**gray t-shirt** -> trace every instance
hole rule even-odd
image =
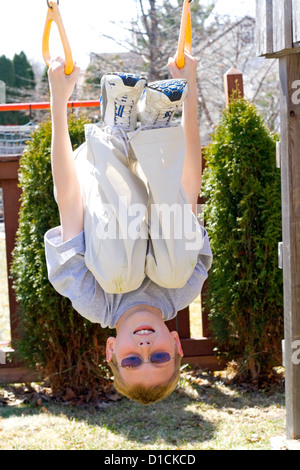
[[[199,253],[197,263],[192,275],[184,287],[177,289],[168,289],[158,286],[146,277],[140,287],[135,291],[123,294],[108,294],[103,290],[87,267],[84,260],[85,246],[84,230],[72,239],[62,243],[61,236],[61,227],[57,227],[48,231],[45,235],[45,245],[48,275],[51,283],[60,294],[70,299],[75,310],[91,322],[100,323],[103,328],[107,327],[114,328],[121,315],[137,304],[153,306],[161,310],[164,322],[177,316],[177,312],[188,306],[199,295],[212,263],[212,256],[207,231],[203,227],[204,243]]]

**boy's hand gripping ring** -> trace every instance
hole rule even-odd
[[[65,56],[65,74],[70,75],[73,71],[74,65],[71,50],[59,10],[58,3],[54,2],[47,0],[48,9],[42,42],[42,49],[43,57],[47,65],[49,66],[51,61],[51,57],[49,49],[49,41],[52,23],[54,21],[57,25],[60,36],[64,50]]]

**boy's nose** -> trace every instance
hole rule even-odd
[[[152,343],[150,339],[144,338],[146,339],[141,339],[138,341],[138,345],[141,347],[146,348],[150,346],[151,346]]]

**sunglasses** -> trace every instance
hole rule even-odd
[[[138,367],[142,364],[149,363],[158,364],[162,364],[168,362],[175,357],[171,357],[169,353],[165,352],[156,352],[158,353],[154,353],[149,356],[149,360],[147,362],[142,360],[139,356],[130,356],[126,358],[125,358],[121,361],[121,365],[118,367],[129,368],[134,368]]]

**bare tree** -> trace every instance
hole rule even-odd
[[[213,4],[209,7],[203,7],[199,0],[195,0],[191,3],[192,11],[193,35],[193,53],[199,60],[198,74],[199,117],[203,144],[208,143],[218,121],[225,104],[223,78],[228,69],[233,66],[237,68],[244,74],[245,96],[256,104],[258,108],[264,115],[267,123],[272,130],[277,131],[278,125],[278,91],[277,70],[275,62],[270,63],[256,57],[255,42],[255,19],[248,17],[241,18],[235,21],[228,17],[215,15],[213,11]],[[168,72],[166,65],[168,58],[176,53],[181,18],[182,0],[136,0],[136,16],[129,25],[125,24],[120,25],[124,32],[124,39],[119,42],[128,52],[117,54],[93,54],[91,64],[87,71],[85,96],[92,97],[99,94],[100,77],[107,71],[114,69],[143,74],[150,81],[168,78]]]
[[[182,8],[183,3],[182,0],[136,0],[136,17],[131,21],[130,25],[126,24],[119,25],[123,30],[124,39],[117,42],[129,52],[138,56],[142,65],[142,69],[149,81],[154,80],[163,79],[167,77],[166,65],[168,58],[176,53],[180,27]],[[206,32],[211,31],[213,26],[207,28],[203,25],[212,11],[213,5],[205,7],[200,3],[200,0],[195,0],[191,3],[193,12],[192,17],[194,36],[201,40]],[[107,38],[114,40],[110,35],[102,35]]]
[[[203,143],[209,143],[211,135],[218,123],[225,104],[224,87],[224,74],[233,66],[243,73],[245,97],[254,103],[265,118],[267,124],[273,132],[278,130],[278,99],[277,70],[275,62],[271,64],[263,59],[256,57],[255,32],[255,19],[250,17],[245,17],[233,22],[229,17],[215,17],[214,20],[218,26],[215,32],[213,32],[202,41],[194,43],[194,54],[199,58],[198,77],[198,92],[200,107],[200,123]]]
[[[139,0],[141,12],[142,23],[145,29],[149,42],[149,79],[153,81],[159,79],[159,74],[157,68],[158,63],[159,41],[158,20],[157,15],[156,4],[156,0],[149,0],[149,4],[150,8],[148,14],[146,14],[144,9],[143,0]]]

